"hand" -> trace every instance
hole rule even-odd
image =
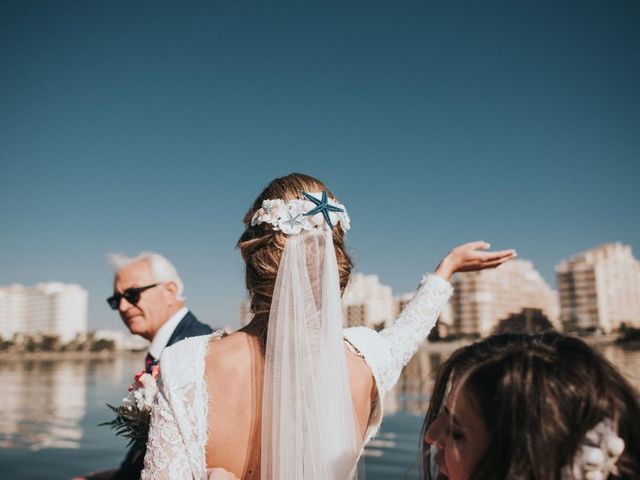
[[[448,281],[454,273],[474,271],[491,268],[495,268],[508,260],[517,256],[516,250],[511,249],[492,252],[483,250],[490,248],[490,244],[483,241],[477,241],[464,244],[453,248],[440,263],[436,269],[435,273]]]
[[[208,480],[239,480],[234,474],[222,468],[215,468],[208,470]]]

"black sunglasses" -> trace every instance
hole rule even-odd
[[[140,299],[141,293],[148,289],[152,288],[158,285],[158,283],[142,287],[130,288],[126,289],[123,293],[115,293],[110,297],[106,300],[109,305],[113,310],[118,310],[121,299],[124,298],[132,305],[136,305]]]

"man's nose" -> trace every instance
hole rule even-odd
[[[425,443],[432,444],[439,448],[444,448],[444,434],[446,426],[446,420],[441,412],[436,418],[432,424],[428,428],[424,438]]]
[[[119,301],[118,308],[119,312],[122,313],[126,312],[132,305],[132,304],[127,301],[125,297],[121,297]]]

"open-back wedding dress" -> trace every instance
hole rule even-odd
[[[211,335],[189,338],[163,351],[160,367],[159,395],[151,417],[151,426],[142,475],[142,480],[183,479],[206,480],[212,469],[206,466],[205,447],[207,439],[208,397],[205,379],[205,359],[209,342],[221,338],[220,331]],[[378,332],[366,327],[347,328],[343,331],[344,341],[364,358],[372,373],[377,390],[377,398],[373,403],[361,449],[374,437],[382,422],[384,398],[397,381],[401,371],[415,353],[435,324],[442,308],[452,294],[452,286],[437,275],[429,275],[424,278],[413,298],[390,327]]]

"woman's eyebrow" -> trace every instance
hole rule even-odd
[[[456,428],[462,428],[462,426],[459,422],[457,418],[454,414],[452,414],[450,410],[446,404],[443,404],[443,409],[445,413],[449,418]]]

